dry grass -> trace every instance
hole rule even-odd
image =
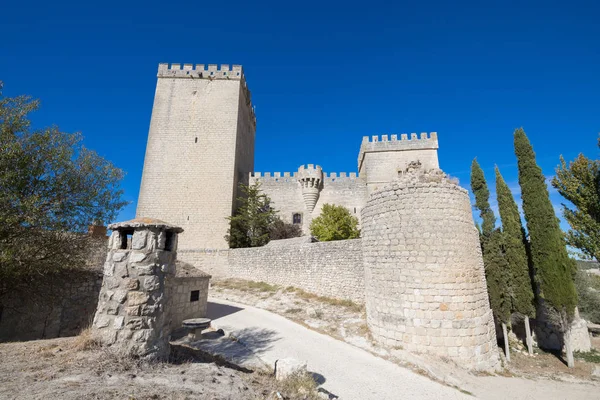
[[[78,336],[74,340],[72,344],[72,348],[78,351],[82,351],[96,349],[100,347],[100,342],[94,337],[91,325],[82,330]]]
[[[238,290],[244,292],[252,292],[256,291],[266,293],[274,293],[278,291],[280,287],[276,285],[272,285],[264,282],[257,282],[238,279],[227,279],[225,280],[217,281],[212,284],[214,288],[215,287]]]
[[[273,370],[265,370],[261,371],[257,371],[255,376],[256,382],[262,384],[265,389],[263,392],[267,399],[302,400],[320,400],[323,398],[318,395],[317,383],[311,373],[305,372],[294,374],[282,380],[275,380],[273,374]]]
[[[279,381],[278,385],[279,391],[285,399],[296,400],[317,400],[321,399],[318,394],[316,382],[311,374],[305,372],[294,374],[283,380]]]
[[[308,301],[315,301],[327,304],[334,306],[340,306],[345,307],[357,312],[361,312],[364,310],[364,306],[356,303],[350,300],[340,299],[316,295],[312,293],[307,292],[301,289],[293,287],[288,287],[284,290],[287,292],[291,292],[295,293],[298,297]]]

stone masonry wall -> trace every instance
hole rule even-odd
[[[495,370],[499,365],[494,324],[488,298],[478,234],[473,222],[469,198],[466,190],[434,173],[418,176],[410,176],[373,194],[363,210],[363,239],[367,318],[368,324],[375,339],[386,346],[401,346],[410,351],[430,353],[451,358],[466,368],[480,370]]]
[[[102,273],[94,270],[83,270],[79,271],[71,271],[57,275],[45,277],[39,282],[35,284],[35,290],[19,291],[6,296],[0,299],[0,341],[19,341],[43,339],[78,335],[82,330],[90,325],[94,315],[102,282]]]
[[[207,309],[207,301],[210,276],[191,277],[176,277],[167,283],[166,297],[170,300],[169,307],[171,310],[171,330],[181,328],[183,320],[194,318],[206,317]],[[192,299],[191,297],[192,291],[198,291],[198,299]]]
[[[306,243],[307,238],[296,238],[274,241],[263,247],[240,249],[231,249],[229,253],[229,276],[254,281],[260,281],[283,286],[293,286],[318,295],[323,296],[351,300],[358,303],[364,304],[364,268],[362,258],[361,239],[341,241]]]
[[[234,205],[237,180],[245,181],[253,168],[255,118],[241,66],[202,66],[172,64],[160,64],[159,69],[136,215],[140,217],[157,218],[184,228],[185,232],[180,236],[180,249],[208,248],[223,249],[228,247],[224,237],[227,232],[228,224],[226,217],[231,215]]]
[[[303,232],[307,234],[311,220],[320,215],[323,205],[327,203],[346,207],[350,212],[360,220],[360,212],[367,199],[367,191],[366,182],[354,173],[350,174],[342,173],[323,173],[324,177],[321,190],[314,210],[310,213],[306,208],[301,189],[297,179],[297,173],[284,173],[269,173],[265,174],[255,173],[250,176],[250,183],[260,182],[262,191],[271,198],[273,207],[279,211],[279,217],[286,222],[291,223],[293,214],[298,213],[302,214]]]

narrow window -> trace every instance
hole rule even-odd
[[[121,230],[121,240],[120,249],[131,249],[132,239],[134,231],[132,230]]]
[[[190,302],[194,302],[199,301],[199,295],[200,291],[198,290],[192,290],[190,293]]]
[[[198,142],[198,138],[196,136],[195,141],[196,144]]]
[[[293,224],[302,224],[302,214],[298,213],[294,213],[293,216]]]
[[[356,215],[356,207],[354,207],[354,212]]]
[[[171,251],[173,250],[174,234],[175,236],[174,232],[166,232],[165,249],[167,251]]]

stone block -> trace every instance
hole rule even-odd
[[[132,238],[132,249],[137,250],[143,249],[146,245],[147,233],[148,232],[143,230],[139,230],[135,232]]]
[[[275,363],[275,376],[277,380],[282,380],[287,378],[295,374],[303,373],[307,372],[307,362],[298,360],[293,358],[285,358],[283,359],[278,359]]]
[[[147,293],[139,291],[130,291],[128,295],[128,305],[131,306],[140,305],[145,304],[148,300],[149,295]]]

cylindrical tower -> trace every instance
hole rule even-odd
[[[322,187],[323,175],[322,169],[318,164],[316,167],[312,164],[308,164],[308,168],[303,165],[299,167],[297,177],[299,183],[300,183],[305,204],[307,210],[311,213],[314,209],[318,199],[320,191]]]
[[[468,369],[495,370],[499,365],[494,324],[489,303],[478,233],[474,225],[468,193],[445,176],[441,170],[436,169],[425,172],[418,165],[402,175],[398,181],[373,193],[362,211],[362,226],[367,318],[368,324],[375,339],[386,346],[401,346],[409,351],[429,353],[450,358]]]

